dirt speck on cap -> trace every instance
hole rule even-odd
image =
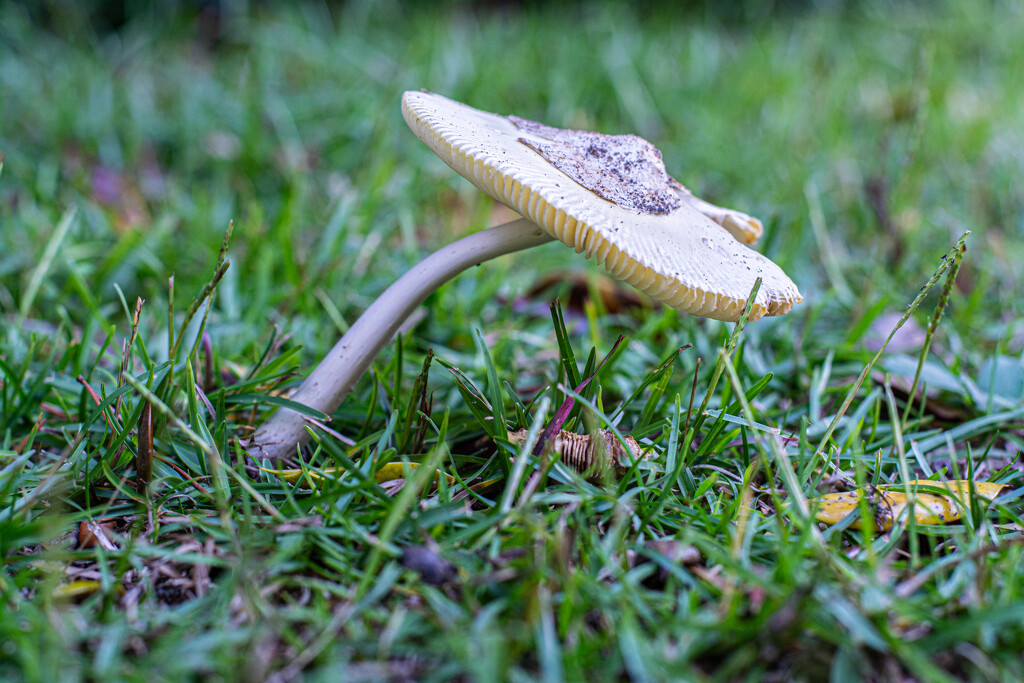
[[[509,120],[528,136],[519,138],[519,142],[534,150],[549,163],[581,185],[602,198],[625,208],[648,214],[666,215],[678,209],[682,202],[677,192],[679,185],[666,171],[660,151],[649,142],[635,135],[608,135],[599,133],[556,128],[510,115]]]

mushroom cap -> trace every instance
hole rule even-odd
[[[731,233],[702,213],[687,199],[688,191],[666,173],[659,151],[640,137],[558,129],[515,117],[505,117],[481,111],[433,93],[409,91],[402,96],[403,116],[413,132],[453,169],[485,193],[537,224],[553,237],[600,263],[615,277],[629,283],[667,305],[691,314],[728,321],[738,320],[757,277],[763,279],[749,318],[786,314],[802,298],[796,286],[775,263],[740,243]]]

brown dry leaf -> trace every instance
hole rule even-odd
[[[80,523],[79,532],[78,549],[86,549],[91,548],[97,545],[107,550],[118,550],[117,546],[109,536],[109,532],[114,532],[117,524],[117,520],[109,519],[105,520],[84,520]]]
[[[968,414],[962,407],[942,401],[938,391],[933,388],[918,386],[915,392],[914,402],[917,406],[922,399],[925,403],[924,411],[944,421],[957,422],[966,420]],[[911,381],[903,376],[892,375],[882,372],[872,372],[871,377],[876,384],[883,386],[888,383],[896,398],[906,401],[910,395]]]
[[[560,429],[549,441],[547,447],[552,453],[560,456],[562,462],[583,474],[590,473],[592,478],[599,478],[610,461],[616,475],[621,476],[630,466],[632,461],[647,460],[651,454],[643,450],[632,436],[625,434],[624,439],[627,448],[623,447],[615,433],[610,430],[597,430],[592,434],[578,434]],[[517,445],[523,444],[527,438],[528,429],[507,432],[509,441]]]

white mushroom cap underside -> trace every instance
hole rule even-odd
[[[603,265],[614,277],[623,280],[673,308],[696,315],[728,321],[738,320],[757,277],[763,280],[749,318],[786,314],[802,298],[796,286],[775,263],[738,242],[731,234],[685,202],[669,214],[650,214],[627,209],[596,195],[544,160],[538,153],[518,140],[532,136],[505,117],[478,110],[433,93],[408,91],[403,97],[403,114],[412,131],[450,167],[490,196],[539,225],[552,236]]]

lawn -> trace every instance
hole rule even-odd
[[[712,4],[421,3],[390,1],[337,3],[160,3],[111,17],[121,5],[0,4],[0,600],[0,678],[7,680],[836,680],[1009,680],[1024,679],[1024,566],[1020,501],[1024,439],[1024,94],[1024,9],[1015,2],[812,2]],[[734,325],[687,315],[657,304],[560,244],[547,244],[474,267],[429,296],[308,446],[280,462],[255,458],[246,441],[383,289],[423,257],[459,237],[515,217],[451,171],[409,131],[398,108],[402,92],[423,88],[487,110],[562,127],[642,135],[662,150],[668,171],[702,198],[761,217],[766,232],[756,247],[794,278],[805,298],[789,315]],[[943,477],[1004,485],[993,502],[968,494],[949,525],[901,518],[887,531],[872,528],[874,492],[836,527],[816,522],[819,495]],[[548,424],[565,417],[564,430],[633,435],[646,456],[620,471],[583,473],[529,446]]]

